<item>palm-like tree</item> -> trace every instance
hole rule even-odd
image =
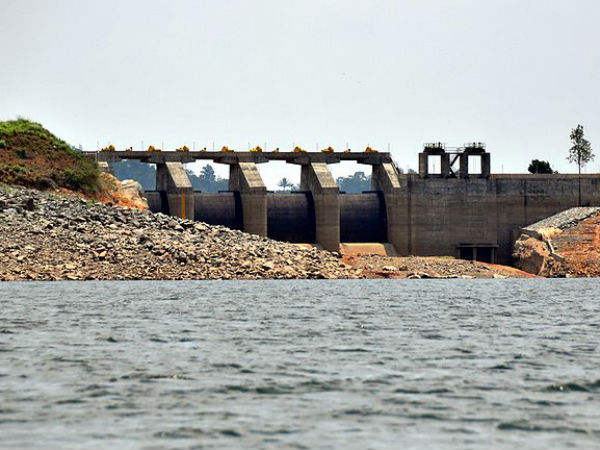
[[[292,186],[292,183],[285,177],[278,182],[278,186],[282,187],[282,188],[284,192],[288,189],[287,188]]]

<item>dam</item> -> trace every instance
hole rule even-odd
[[[105,151],[85,153],[107,169],[110,163],[130,159],[156,165],[156,190],[145,192],[151,211],[220,225],[287,242],[316,244],[327,250],[338,251],[341,243],[382,243],[399,256],[452,256],[489,262],[510,263],[513,245],[523,227],[571,207],[600,205],[600,175],[596,174],[490,174],[490,153],[478,142],[455,149],[449,149],[440,144],[426,144],[419,156],[419,174],[403,174],[395,166],[389,153],[258,152],[160,151]],[[229,186],[227,192],[213,193],[194,192],[183,165],[197,160],[206,160],[229,165]],[[300,191],[289,193],[268,193],[256,166],[270,161],[283,161],[301,166]],[[351,161],[372,166],[371,190],[358,194],[340,193],[328,165]]]

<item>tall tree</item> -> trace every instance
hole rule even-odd
[[[220,191],[224,191],[228,189],[228,179],[224,179],[215,175],[213,166],[206,164],[208,165],[203,166],[198,176],[190,170],[187,170],[187,174],[195,191],[201,191],[207,193],[215,193]]]
[[[211,165],[207,164],[201,168],[200,177],[205,183],[211,184],[215,182],[216,178],[214,169]]]
[[[584,138],[584,127],[578,124],[576,128],[571,130],[570,138],[573,144],[569,151],[568,161],[572,163],[577,163],[579,174],[581,174],[581,169],[589,162],[593,160],[595,155],[593,154],[590,142]]]
[[[529,164],[528,171],[533,174],[551,174],[556,173],[552,169],[549,162],[535,159]]]
[[[287,188],[292,186],[293,184],[285,177],[284,177],[278,182],[278,186],[282,187],[282,188],[284,192],[288,189]]]
[[[341,191],[348,193],[359,193],[370,190],[371,176],[366,176],[364,172],[359,171],[345,177],[338,177],[336,181],[338,186]]]

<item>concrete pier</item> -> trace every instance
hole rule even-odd
[[[301,172],[301,190],[311,191],[314,203],[316,243],[320,244],[324,249],[332,251],[339,251],[340,239],[340,218],[339,189],[328,168],[326,163],[310,163],[302,165]]]
[[[387,236],[388,242],[392,244],[396,250],[402,254],[408,254],[409,241],[406,232],[406,221],[408,217],[406,206],[407,198],[406,179],[403,179],[404,183],[401,183],[397,170],[393,163],[385,163],[372,166],[371,187],[372,191],[379,191],[383,192],[386,207],[387,221]]]
[[[251,162],[230,163],[229,190],[234,191],[239,193],[242,207],[243,227],[243,231],[262,236],[267,236],[267,190],[259,173],[255,163]]]
[[[156,190],[165,193],[167,198],[169,215],[175,216],[180,218],[194,220],[194,193],[193,188],[182,163],[174,162],[168,162],[161,164],[157,164],[156,177]]]

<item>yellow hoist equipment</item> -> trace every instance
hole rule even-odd
[[[330,146],[329,146],[326,148],[321,150],[321,152],[326,153],[332,153],[334,152],[334,148],[333,148]]]
[[[220,151],[220,152],[227,153],[233,153],[234,151],[233,149],[229,149],[227,146],[223,146],[221,150]]]
[[[188,149],[190,148],[185,145],[181,147],[176,149],[177,152],[187,152],[191,151]]]
[[[364,152],[365,153],[378,153],[378,150],[376,150],[372,148],[369,146],[367,146]]]
[[[305,150],[298,146],[296,146],[293,150],[294,153],[306,153],[306,150]]]
[[[257,153],[262,153],[263,151],[263,150],[260,146],[256,146],[255,148],[250,149],[250,152]]]
[[[155,148],[154,146],[150,145],[147,150],[149,152],[161,152],[161,149]]]

